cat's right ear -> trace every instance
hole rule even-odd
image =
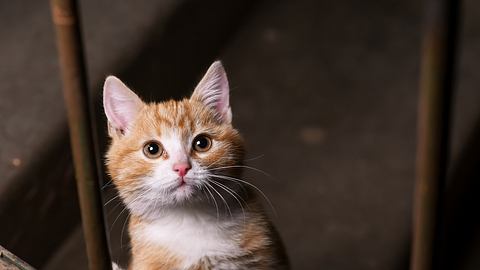
[[[103,91],[103,102],[104,108],[108,121],[108,127],[109,135],[112,136],[115,134],[124,134],[132,124],[143,105],[143,103],[139,97],[120,80],[114,76],[108,76],[104,84]]]

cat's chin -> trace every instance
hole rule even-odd
[[[194,195],[195,191],[196,191],[194,186],[188,184],[184,184],[179,186],[172,191],[172,195],[176,203],[184,203],[190,200],[191,200]]]

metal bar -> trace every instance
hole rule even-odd
[[[105,226],[99,181],[100,175],[98,170],[91,118],[92,113],[89,103],[89,98],[80,27],[77,5],[75,0],[50,0],[53,21],[55,26],[62,78],[64,95],[70,132],[70,138],[82,218],[83,227],[90,270],[111,269],[111,264]]]
[[[425,28],[422,43],[422,57],[421,62],[418,133],[416,181],[415,186],[413,236],[411,263],[411,270],[425,270],[438,269],[440,226],[440,215],[442,208],[445,185],[448,151],[450,112],[454,73],[455,57],[460,0],[427,0]]]

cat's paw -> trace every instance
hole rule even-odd
[[[119,267],[116,263],[112,262],[112,270],[123,270],[123,269]]]

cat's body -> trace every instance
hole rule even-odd
[[[113,77],[107,78],[104,89],[104,104],[109,123],[109,133],[113,141],[107,155],[108,171],[131,215],[129,227],[132,249],[132,260],[128,269],[155,269],[162,270],[187,269],[191,270],[210,269],[288,269],[287,261],[276,233],[268,220],[249,183],[240,178],[243,166],[244,145],[240,136],[231,124],[231,112],[229,104],[228,82],[223,68],[219,62],[214,62],[190,99],[153,104],[145,104],[119,80]]]
[[[131,220],[130,233],[132,240],[132,252],[139,255],[133,256],[132,269],[224,269],[282,269],[279,265],[280,261],[274,257],[275,246],[280,244],[272,233],[270,226],[262,214],[251,212],[246,213],[245,220],[242,213],[236,213],[233,218],[224,218],[218,221],[215,213],[203,213],[197,209],[193,210],[178,209],[166,212],[164,216],[154,221],[145,221],[135,218]]]

